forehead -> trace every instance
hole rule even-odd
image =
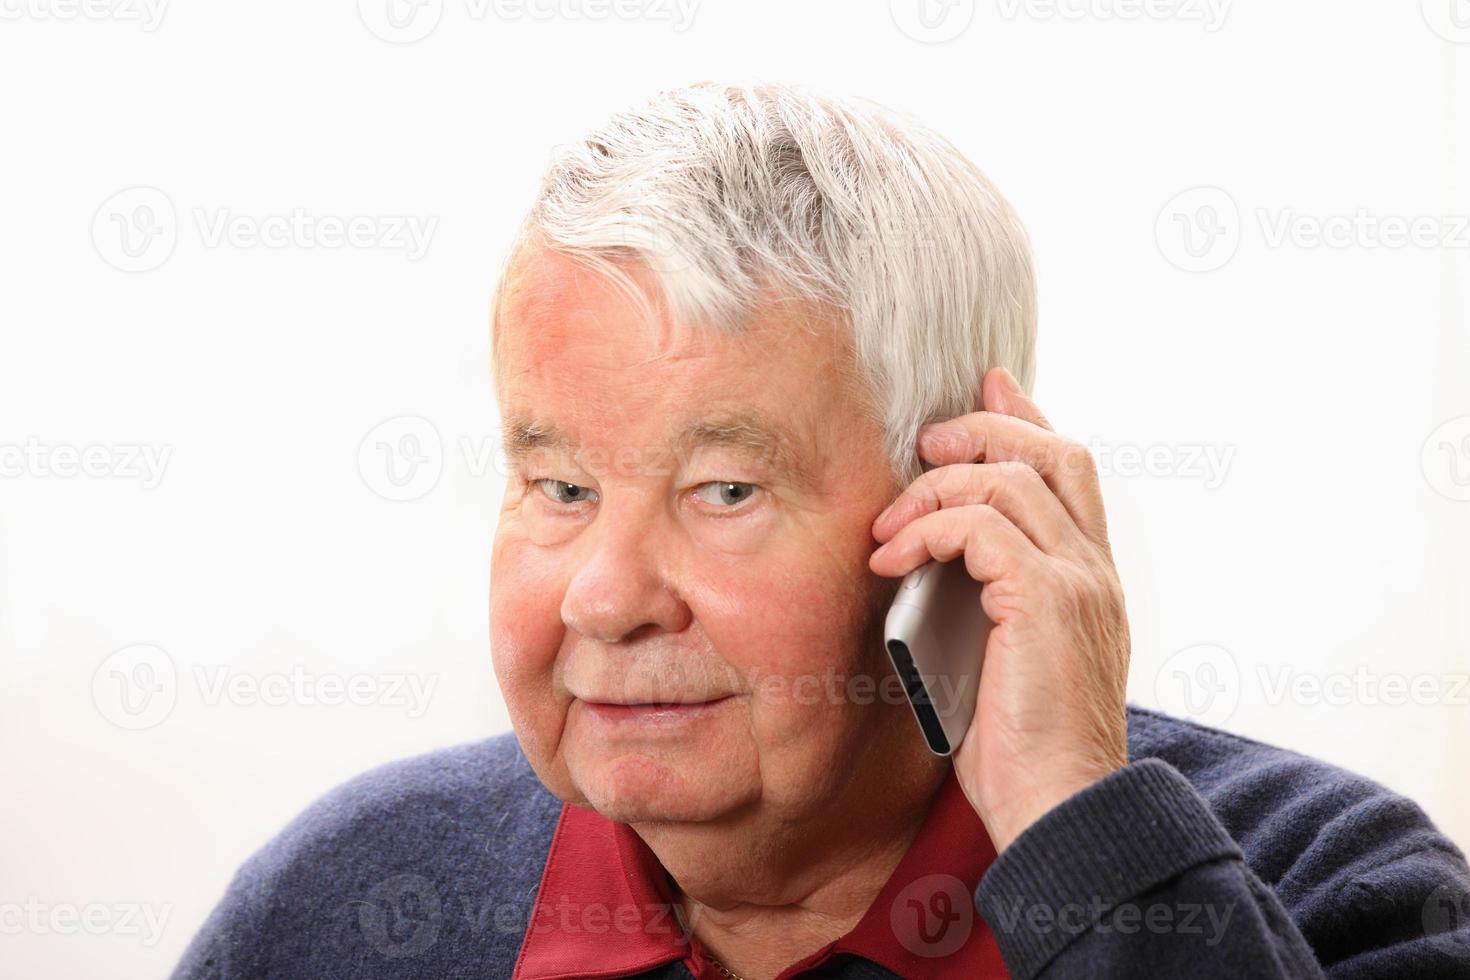
[[[741,333],[726,333],[702,325],[675,322],[662,307],[643,308],[604,276],[552,251],[538,249],[513,263],[496,306],[496,387],[509,448],[519,444],[553,445],[611,433],[646,437],[650,443],[709,441],[768,450],[778,459],[784,451],[801,451],[803,440],[823,435],[832,421],[854,411],[851,361],[844,325],[835,316],[812,305],[774,298],[756,307]],[[649,273],[633,268],[628,275],[651,296],[659,296]]]

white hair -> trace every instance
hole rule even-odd
[[[980,409],[980,382],[987,369],[1005,365],[1028,393],[1032,389],[1036,330],[1035,282],[1028,237],[1018,217],[979,169],[944,138],[913,120],[865,100],[831,97],[801,86],[704,83],[664,91],[645,104],[620,113],[577,143],[558,149],[523,232],[600,271],[638,300],[639,292],[619,266],[631,258],[652,272],[674,320],[735,332],[748,323],[771,288],[834,308],[849,326],[851,347],[893,474],[905,486],[921,472],[914,445],[920,426]]]

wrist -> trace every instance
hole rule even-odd
[[[1118,769],[1125,763],[1107,763],[1070,770],[1028,787],[1024,791],[1008,793],[1001,797],[1005,802],[980,813],[997,855],[1010,846],[1022,833],[1043,816],[1075,795]]]

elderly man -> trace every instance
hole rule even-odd
[[[326,795],[245,865],[176,970],[177,978],[334,977],[706,977],[1463,976],[1470,972],[1470,879],[1463,856],[1412,803],[1367,780],[1282,750],[1124,705],[1130,634],[1091,454],[1055,432],[1031,397],[1036,311],[1029,243],[1012,210],[970,162],[934,133],[880,108],[791,88],[697,85],[665,93],[593,133],[552,165],[496,295],[493,352],[509,475],[492,559],[492,656],[515,732],[379,768]],[[901,578],[930,559],[961,562],[990,621],[974,721],[952,759],[931,755],[887,660],[881,629]]]

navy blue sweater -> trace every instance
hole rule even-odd
[[[1130,764],[1063,803],[1025,831],[988,869],[974,897],[1014,977],[1470,977],[1470,875],[1463,855],[1414,803],[1362,777],[1294,753],[1141,709],[1129,708]],[[174,972],[175,980],[426,978],[464,980],[510,976],[529,918],[561,803],[541,786],[510,733],[382,766],[345,783],[318,800],[242,866]],[[849,962],[838,977],[892,977],[874,963]],[[688,979],[688,970],[675,962],[643,976]]]

